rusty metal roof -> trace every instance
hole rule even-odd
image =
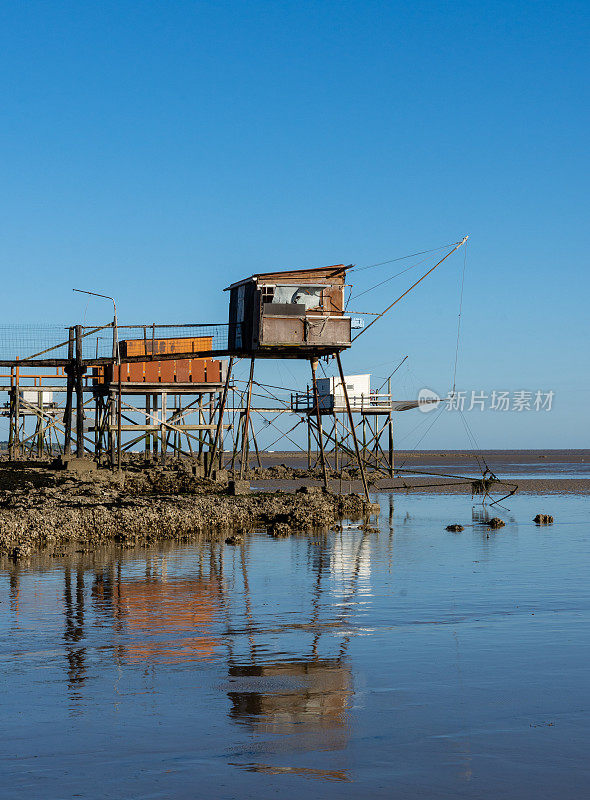
[[[316,268],[306,268],[294,270],[278,271],[259,273],[255,273],[249,277],[233,283],[223,290],[226,291],[254,280],[261,278],[272,278],[280,280],[285,279],[295,279],[298,275],[300,278],[306,275],[313,277],[325,277],[327,278],[347,272],[345,271],[353,266],[340,264]]]

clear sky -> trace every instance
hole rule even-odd
[[[590,447],[586,411],[589,395],[588,147],[590,6],[583,2],[279,2],[148,2],[30,2],[0,2],[1,143],[2,323],[106,321],[109,306],[71,293],[77,285],[116,296],[121,322],[221,322],[227,320],[226,284],[257,271],[341,263],[366,265],[454,241],[469,233],[457,388],[468,391],[555,391],[552,412],[471,412],[469,422],[481,447]],[[410,357],[397,376],[396,391],[404,399],[426,386],[444,394],[451,388],[463,254],[459,252],[360,340],[345,357],[345,370],[386,376],[406,353]],[[420,446],[462,448],[468,443],[456,415],[444,413]],[[362,311],[380,311],[412,282],[413,271],[362,297]],[[307,381],[306,364],[262,364],[259,377],[290,386]],[[394,264],[351,275],[360,291],[399,270]],[[399,446],[415,446],[411,431],[421,421],[419,412],[406,412],[398,421]]]

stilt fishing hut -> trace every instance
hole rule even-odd
[[[319,268],[281,271],[255,274],[232,284],[225,290],[230,292],[228,348],[231,355],[220,417],[222,417],[234,357],[249,357],[251,361],[245,408],[240,424],[241,444],[240,477],[243,476],[247,456],[254,363],[257,358],[296,358],[310,360],[314,401],[318,432],[320,431],[320,405],[316,374],[319,357],[334,356],[337,361],[343,385],[344,379],[339,352],[351,346],[351,318],[345,314],[344,295],[345,291],[347,266],[340,264]],[[368,490],[353,423],[346,387],[344,393],[354,439],[357,459],[365,492],[368,500]],[[323,445],[323,437],[318,433],[317,442],[321,457],[324,483],[327,487],[327,469]],[[214,459],[221,425],[213,446],[212,459]]]
[[[230,325],[229,348],[237,354],[255,357],[289,358],[317,357],[349,347],[351,343],[351,319],[344,315],[344,297],[346,266],[337,265],[328,267],[257,274],[232,284],[225,290],[230,292],[229,321]]]

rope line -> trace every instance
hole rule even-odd
[[[410,266],[399,272],[383,280],[360,293],[355,295],[350,295],[347,302],[345,312],[351,300],[355,300],[361,297],[379,287],[387,283],[413,269],[428,260],[428,258],[424,258]]]
[[[457,332],[456,347],[454,368],[453,377],[452,395],[454,396],[456,388],[456,376],[457,370],[460,335],[462,311],[464,286],[465,273],[466,269],[467,245],[466,242],[464,252],[464,258],[460,294],[458,321]]]
[[[398,257],[374,264],[351,268],[348,272],[357,271],[363,271],[372,268],[403,260],[417,256],[438,251],[453,246],[459,242],[453,242],[453,243],[442,245],[438,247],[427,250],[421,251],[400,257]]]

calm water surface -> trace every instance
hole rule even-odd
[[[0,767],[3,798],[248,798],[283,797],[516,798],[580,798],[590,793],[590,770],[587,764],[590,643],[588,569],[590,500],[578,496],[511,497],[510,511],[494,509],[508,524],[496,534],[485,530],[485,511],[462,496],[396,496],[381,495],[380,533],[366,533],[351,525],[340,534],[273,540],[261,532],[247,536],[241,548],[211,542],[137,550],[107,549],[93,554],[73,553],[63,558],[37,557],[26,565],[0,562],[0,665],[2,680]],[[555,525],[540,529],[530,521],[538,511],[555,515]],[[467,525],[460,535],[444,531],[449,521]]]

